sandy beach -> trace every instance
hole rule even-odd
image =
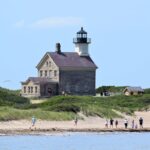
[[[105,128],[105,119],[97,117],[88,117],[84,116],[81,114],[84,119],[85,120],[79,120],[77,126],[74,123],[74,121],[50,121],[38,120],[38,117],[35,126],[36,127],[31,127],[31,121],[27,120],[17,120],[2,122],[0,122],[0,134],[22,134],[39,133],[39,134],[42,132],[65,132],[69,131],[76,132],[100,132],[111,131],[109,132],[116,131],[150,131],[150,111],[146,111],[148,112],[135,112],[135,115],[133,116],[123,116],[128,119],[129,124],[128,125],[128,129],[124,129],[124,118],[120,119],[121,118],[114,118],[115,121],[117,119],[119,123],[117,129],[115,126],[112,128]],[[131,123],[134,118],[135,122],[135,125],[136,123],[139,127],[139,123],[138,121],[140,117],[142,117],[144,121],[144,128],[142,129],[138,129],[140,128],[133,130],[131,127]]]

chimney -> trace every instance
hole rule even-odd
[[[61,44],[60,43],[56,43],[56,51],[57,53],[61,53]]]

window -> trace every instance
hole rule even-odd
[[[43,71],[41,69],[40,71],[40,77],[44,76],[43,75]]]
[[[57,74],[57,71],[55,69],[54,71],[54,75],[56,78]]]
[[[49,77],[52,78],[52,70],[49,70]]]
[[[31,88],[31,93],[33,93],[33,87],[29,87]]]
[[[28,87],[28,93],[30,93],[30,87]]]
[[[47,77],[47,70],[45,70],[45,77]]]
[[[26,93],[26,87],[24,87],[24,93]]]
[[[49,61],[49,67],[51,67],[51,61]]]
[[[37,86],[35,86],[35,93],[37,93]]]
[[[47,60],[46,65],[48,68],[49,63]]]

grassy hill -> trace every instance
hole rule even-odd
[[[35,116],[39,119],[50,120],[70,120],[74,119],[77,114],[78,116],[78,112],[81,112],[87,116],[97,116],[109,118],[112,117],[121,117],[117,112],[117,111],[125,113],[131,115],[137,110],[144,110],[149,109],[150,103],[150,94],[146,94],[139,96],[124,96],[122,95],[106,97],[102,97],[82,96],[56,96],[43,101],[43,103],[30,103],[30,101],[26,98],[19,96],[16,92],[5,89],[0,89],[0,120],[5,120],[30,119],[33,115]]]
[[[135,112],[133,111],[141,110],[145,110],[149,109],[150,101],[150,94],[144,94],[146,95],[138,96],[129,96],[129,97],[121,95],[117,96],[107,97],[102,97],[82,96],[59,96],[53,97],[42,103],[34,104],[26,105],[28,106],[23,105],[23,107],[19,109],[26,109],[26,111],[34,110],[34,111],[38,110],[40,115],[40,112],[51,112],[54,114],[53,119],[55,118],[54,116],[56,115],[57,120],[63,120],[72,119],[79,113],[77,112],[81,112],[87,116],[96,116],[109,118],[113,117],[122,117],[117,112],[117,111],[131,115]],[[61,118],[59,118],[58,115],[65,113],[65,118],[62,114]],[[52,119],[50,116],[47,116],[47,119],[50,120]],[[43,116],[41,114],[40,118],[41,120]]]
[[[3,88],[0,87],[0,106],[8,106],[21,105],[25,105],[30,103],[29,99],[21,97],[19,94],[19,92],[17,91],[10,90]]]
[[[148,108],[150,104],[150,96],[148,93],[147,95],[139,96],[129,96],[131,97],[123,96],[103,97],[82,96],[57,96],[50,99],[50,100],[40,104],[37,104],[30,106],[36,108],[34,107],[40,108],[44,110],[59,112],[71,112],[76,113],[81,111],[86,115],[88,116],[93,115],[93,116],[96,115],[102,117],[109,117],[107,118],[114,117],[118,117],[118,114],[113,110],[115,110],[129,114],[133,114],[133,112],[137,110],[141,110],[148,109]]]
[[[0,87],[0,91],[9,93],[14,94],[19,96],[20,94],[20,90],[12,90]]]

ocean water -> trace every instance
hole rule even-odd
[[[0,150],[150,150],[150,133],[119,133],[115,132],[117,133],[67,133],[63,134],[47,135],[26,135],[6,136],[0,136]]]

